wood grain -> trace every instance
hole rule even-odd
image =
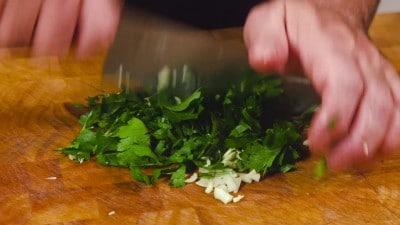
[[[0,62],[0,223],[5,225],[30,224],[185,224],[221,225],[226,224],[400,224],[400,154],[383,162],[372,172],[361,175],[343,174],[333,175],[327,180],[319,182],[312,179],[313,159],[302,163],[297,171],[283,175],[276,175],[268,178],[259,183],[245,186],[240,191],[246,196],[239,204],[224,205],[203,193],[202,189],[194,185],[189,185],[182,189],[172,189],[164,181],[154,187],[147,187],[132,180],[127,171],[123,169],[102,167],[93,162],[79,164],[72,162],[54,150],[69,143],[79,129],[78,121],[62,106],[67,102],[83,102],[86,97],[100,93],[101,89],[100,83],[101,57],[91,61],[79,62],[69,59],[59,62],[55,60],[46,61],[46,66],[40,68],[36,67],[27,58],[13,58],[5,59]],[[377,17],[371,30],[371,36],[386,56],[400,69],[400,14],[391,14]],[[240,32],[232,30],[213,32],[218,39],[240,39]],[[49,177],[55,177],[58,179],[45,179]]]

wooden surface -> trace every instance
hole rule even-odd
[[[387,160],[372,172],[362,175],[333,175],[327,180],[320,182],[313,180],[311,173],[313,165],[312,159],[302,163],[296,172],[269,177],[259,183],[245,186],[240,190],[246,197],[238,204],[223,205],[204,193],[200,187],[189,185],[182,189],[172,189],[165,183],[161,183],[155,187],[148,187],[132,181],[126,169],[100,167],[93,162],[76,164],[54,150],[69,143],[79,129],[76,119],[65,110],[63,104],[67,102],[82,102],[88,96],[100,93],[100,60],[79,63],[69,60],[59,64],[56,60],[39,69],[33,67],[27,59],[4,59],[0,64],[0,224],[179,224],[189,225],[194,224],[214,225],[227,224],[400,224],[400,155]],[[400,14],[381,16],[377,18],[371,31],[372,36],[384,54],[400,69]],[[215,32],[216,37],[223,39],[234,39],[239,32],[233,31]],[[58,179],[47,180],[50,176]],[[113,216],[108,214],[114,210]]]

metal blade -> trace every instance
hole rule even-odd
[[[105,63],[103,79],[105,86],[121,87],[122,85],[128,88],[144,88],[155,92],[159,86],[157,75],[162,68],[169,67],[171,76],[170,81],[176,89],[192,90],[201,85],[206,85],[210,88],[224,88],[235,77],[239,76],[241,69],[248,68],[246,50],[241,41],[219,41],[208,31],[194,28],[151,14],[144,12],[132,7],[125,7],[115,41],[109,52]]]
[[[191,93],[199,87],[206,87],[209,91],[217,93],[231,84],[240,81],[244,71],[249,70],[246,48],[241,40],[219,41],[208,31],[198,29],[174,22],[139,10],[131,7],[125,7],[115,42],[109,53],[104,67],[103,80],[103,86],[105,90],[116,90],[124,86],[128,89],[145,89],[153,93],[162,87],[172,87],[177,96],[184,96]],[[307,80],[298,76],[283,76],[283,87],[285,91],[285,97],[294,104],[288,107],[295,111],[300,112],[320,101]]]

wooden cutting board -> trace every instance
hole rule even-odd
[[[194,185],[189,185],[181,189],[173,189],[163,182],[154,187],[148,187],[133,181],[125,169],[100,167],[93,162],[77,164],[58,153],[56,149],[69,143],[79,129],[78,121],[64,109],[64,102],[83,102],[86,97],[100,93],[100,72],[101,58],[85,62],[78,62],[68,59],[62,62],[51,61],[38,70],[25,58],[11,58],[1,61],[0,67],[0,224],[126,224],[180,224],[184,225],[197,224],[211,225],[234,224],[400,224],[400,154],[380,164],[373,172],[360,175],[345,174],[333,175],[323,182],[312,179],[313,159],[301,163],[297,171],[291,173],[269,177],[260,183],[244,186],[240,192],[246,196],[240,203],[224,205],[203,192],[201,188]],[[371,31],[371,35],[384,54],[400,69],[400,14],[377,16]],[[225,30],[214,32],[215,37],[221,40],[232,40],[240,38],[240,30]]]

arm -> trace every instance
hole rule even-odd
[[[297,72],[305,74],[321,97],[322,103],[320,108],[314,117],[308,135],[311,152],[326,155],[330,169],[341,170],[370,163],[380,156],[400,149],[400,80],[394,68],[379,52],[369,38],[366,32],[379,2],[378,0],[271,0],[254,8],[249,15],[244,30],[244,37],[248,51],[250,64],[258,71],[267,72],[272,70],[285,73],[294,65],[298,65]]]

